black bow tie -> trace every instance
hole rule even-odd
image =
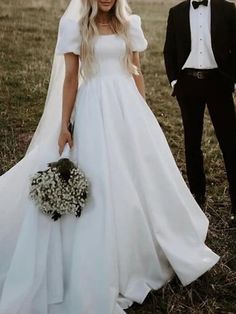
[[[193,1],[192,4],[194,9],[196,9],[201,5],[208,6],[208,0],[204,0],[200,1]]]

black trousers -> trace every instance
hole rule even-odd
[[[195,77],[187,75],[183,69],[175,87],[175,94],[181,109],[184,129],[186,164],[188,178],[191,192],[197,196],[205,194],[206,184],[201,146],[205,106],[207,106],[221,150],[223,154],[229,185],[229,191],[232,203],[232,208],[236,213],[236,119],[235,110],[232,92],[232,82],[230,82],[217,71],[211,77],[203,79],[199,79]]]

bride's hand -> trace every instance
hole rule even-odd
[[[73,144],[72,137],[72,136],[69,130],[67,129],[69,128],[62,128],[60,133],[58,141],[59,149],[59,154],[61,155],[63,151],[66,144],[67,142],[69,145],[71,149]]]

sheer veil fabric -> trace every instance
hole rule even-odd
[[[62,89],[64,78],[65,68],[64,59],[64,55],[58,55],[55,51],[52,66],[51,76],[46,100],[43,114],[36,130],[26,153],[27,154],[31,151],[38,145],[45,141],[45,138],[51,137],[50,144],[57,143],[61,119],[62,105]],[[81,4],[82,6],[81,0],[71,0],[66,10],[61,18],[65,17],[76,22],[80,21]],[[82,80],[82,77],[79,78],[80,85]],[[57,43],[59,39],[59,33],[58,36]]]
[[[24,314],[29,313],[40,313],[31,309],[27,309],[28,304],[33,297],[35,293],[42,283],[46,265],[45,254],[43,259],[37,255],[37,251],[46,250],[50,245],[49,241],[50,237],[60,241],[60,230],[59,225],[51,225],[51,222],[43,219],[41,221],[36,212],[30,210],[32,205],[28,199],[29,183],[29,177],[38,170],[45,168],[48,162],[59,159],[57,139],[59,135],[61,119],[62,105],[62,89],[65,70],[64,59],[63,55],[57,55],[54,52],[50,81],[43,113],[24,158],[8,171],[0,177],[0,269],[0,313],[9,314],[20,313]],[[51,250],[54,255],[54,262],[57,267],[49,266],[50,278],[58,276],[58,283],[57,287],[49,287],[51,294],[51,299],[47,303],[59,301],[62,297],[62,284],[60,281],[61,277],[56,273],[55,269],[60,270],[60,247],[55,247]],[[78,22],[80,17],[81,0],[71,0],[63,16]],[[38,229],[39,225],[42,230]]]

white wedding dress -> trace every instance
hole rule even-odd
[[[132,76],[128,74],[123,64],[123,57],[125,53],[125,41],[117,35],[98,35],[95,44],[96,73],[79,87],[75,105],[74,145],[70,156],[84,171],[91,183],[91,190],[87,205],[78,219],[73,216],[67,216],[56,222],[41,213],[34,205],[29,197],[29,177],[37,171],[44,169],[49,161],[54,161],[58,158],[57,143],[48,146],[49,136],[41,144],[35,146],[24,158],[0,178],[0,314],[124,314],[126,309],[134,302],[142,303],[150,290],[160,288],[176,274],[183,285],[187,285],[207,271],[218,261],[219,257],[204,244],[208,227],[208,220],[195,201],[185,183],[177,167],[164,135],[154,115],[138,91]],[[79,54],[80,44],[80,36],[78,25],[72,20],[63,18],[60,25],[60,35],[56,50],[59,55],[68,52]],[[141,28],[140,17],[131,14],[130,18],[129,33],[134,51],[144,51],[147,44]]]

